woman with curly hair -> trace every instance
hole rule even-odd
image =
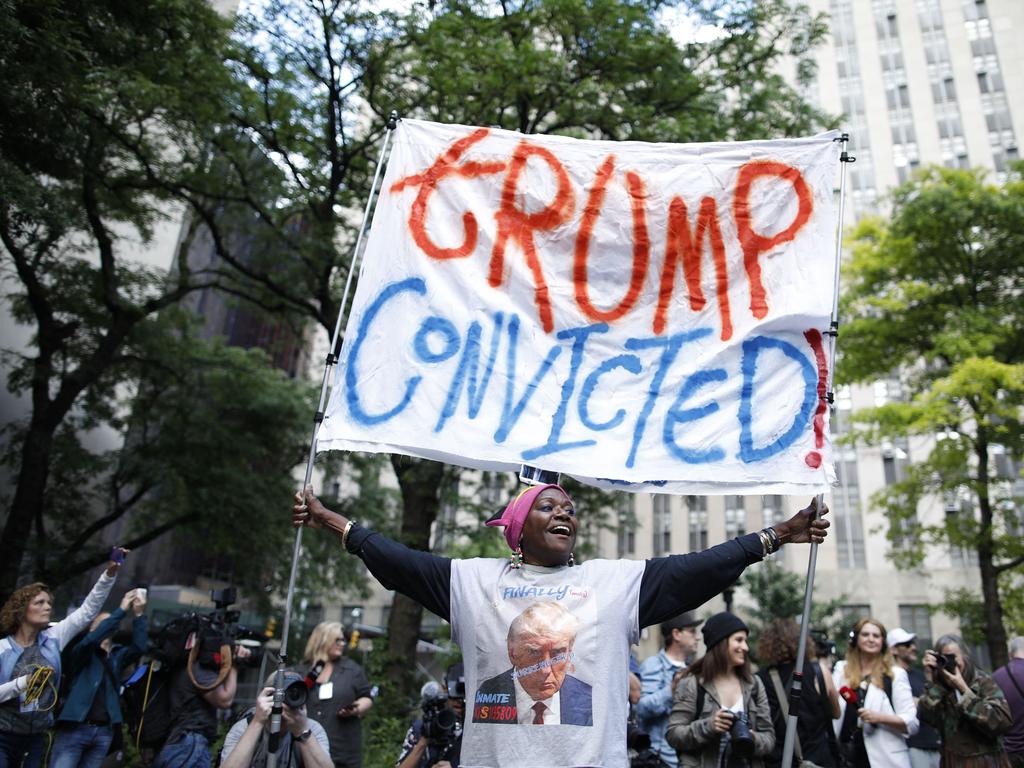
[[[797,762],[808,761],[824,768],[835,768],[838,764],[838,749],[831,726],[832,719],[839,716],[840,708],[830,671],[815,663],[813,646],[808,639],[803,672],[803,686],[798,717],[795,757]],[[758,673],[766,689],[776,735],[776,743],[772,753],[765,758],[766,768],[778,768],[781,764],[784,740],[788,719],[788,695],[799,647],[800,627],[793,619],[774,619],[766,626],[759,639],[757,647],[757,657],[762,666]]]
[[[99,613],[112,587],[120,565],[112,560],[81,606],[67,617],[51,626],[52,596],[47,585],[37,582],[21,587],[12,594],[0,610],[0,739],[0,768],[35,768],[41,764],[44,748],[44,736],[52,724],[61,671],[61,652],[71,639],[87,627]]]
[[[1001,689],[991,676],[977,669],[959,636],[947,633],[936,641],[934,650],[926,651],[923,659],[926,681],[924,692],[917,703],[921,719],[937,728],[942,736],[941,768],[1009,768],[1010,762],[1002,743],[1002,735],[1010,730],[1012,719],[1009,705]]]
[[[836,685],[840,692],[846,687],[856,696],[857,706],[848,705],[845,697],[840,701],[841,717],[834,721],[841,748],[855,768],[912,768],[905,736],[916,734],[920,726],[907,672],[895,664],[886,643],[886,629],[882,623],[872,618],[864,618],[857,622],[851,635],[851,645],[845,660],[837,663],[834,674]]]
[[[709,618],[702,629],[706,653],[685,670],[683,680],[677,685],[665,740],[678,751],[679,768],[764,768],[764,759],[775,747],[775,735],[764,684],[751,672],[747,642],[748,630],[743,621],[731,613],[723,612]]]

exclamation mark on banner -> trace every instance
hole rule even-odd
[[[818,402],[813,419],[813,425],[815,436],[815,447],[821,449],[824,444],[824,416],[827,405],[827,395],[826,391],[828,368],[823,346],[821,333],[815,328],[804,332],[806,339],[814,351],[818,373],[818,382],[817,386]],[[822,462],[822,456],[818,450],[808,452],[804,459],[808,466],[815,469],[819,468]]]

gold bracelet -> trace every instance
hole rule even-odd
[[[342,535],[342,541],[343,549],[347,549],[347,540],[350,532],[352,528],[356,521],[350,519],[344,529]]]

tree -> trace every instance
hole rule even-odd
[[[846,381],[866,381],[900,370],[910,398],[856,414],[869,441],[911,436],[936,436],[927,456],[909,467],[905,478],[879,491],[872,501],[885,512],[894,561],[902,567],[920,567],[928,546],[966,548],[977,552],[984,610],[984,634],[995,666],[1006,662],[1006,634],[1000,585],[1009,589],[1014,570],[1023,564],[1021,500],[1013,497],[1013,478],[1000,474],[992,461],[997,449],[1017,458],[1021,457],[1024,390],[1024,186],[1017,172],[1001,187],[986,181],[984,172],[929,168],[895,191],[890,220],[866,220],[854,231],[852,256],[846,271],[843,317],[848,318],[839,345],[843,357],[838,372]],[[927,516],[928,504],[945,509],[944,520]]]
[[[218,188],[181,184],[195,219],[208,229],[219,261],[218,276],[227,289],[272,311],[312,318],[331,334],[341,302],[341,282],[351,262],[360,209],[365,200],[386,116],[393,108],[404,116],[614,139],[717,140],[809,131],[824,122],[775,72],[775,64],[789,53],[803,58],[826,31],[822,18],[782,0],[746,4],[728,13],[709,3],[693,2],[686,6],[721,33],[712,43],[679,46],[658,20],[660,10],[674,4],[652,0],[525,0],[499,3],[460,1],[416,3],[406,14],[370,13],[359,0],[325,3],[310,0],[271,0],[239,20],[239,53],[232,65],[237,84],[236,102],[223,127],[211,140],[212,161],[220,171]],[[424,549],[451,478],[451,470],[413,459],[397,458],[392,463],[404,498],[399,538]],[[409,690],[406,660],[414,653],[422,609],[397,595],[388,623],[392,681],[402,694]],[[263,245],[251,259],[235,251],[228,233],[240,225]]]
[[[0,105],[0,234],[3,276],[15,287],[8,297],[15,320],[33,327],[35,355],[8,355],[10,389],[31,394],[30,418],[15,433],[16,481],[1,539],[0,594],[7,594],[16,584],[31,534],[44,536],[49,505],[68,491],[52,487],[57,461],[83,449],[77,442],[81,430],[98,428],[113,419],[120,374],[133,363],[128,351],[160,325],[152,319],[205,281],[184,265],[170,278],[125,256],[134,241],[147,242],[154,226],[169,214],[168,178],[195,173],[194,152],[177,151],[202,142],[196,124],[220,102],[228,77],[222,63],[228,40],[226,23],[202,0],[159,0],[130,4],[112,1],[39,3],[13,0],[0,4],[1,75],[5,85]]]
[[[804,578],[799,574],[784,570],[774,559],[767,559],[761,564],[747,570],[736,585],[745,588],[751,604],[745,608],[750,615],[750,648],[756,648],[757,641],[766,626],[775,618],[801,620],[805,586]],[[844,637],[851,627],[844,626],[840,613],[842,605],[846,600],[844,595],[825,601],[814,601],[812,605],[811,628],[824,632],[826,636],[832,639]],[[837,643],[837,651],[843,644]]]

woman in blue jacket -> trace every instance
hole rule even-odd
[[[120,564],[111,560],[81,606],[67,617],[51,626],[52,596],[45,584],[32,583],[15,591],[0,610],[0,768],[35,768],[41,764],[46,733],[51,726],[61,670],[60,652],[98,614],[112,587]]]
[[[100,768],[108,751],[116,728],[123,722],[118,692],[121,675],[126,666],[140,658],[148,647],[147,622],[144,613],[146,602],[145,590],[131,590],[125,594],[118,609],[109,614],[101,614],[94,619],[89,633],[71,648],[68,674],[73,676],[67,699],[59,717],[50,768]],[[129,609],[133,612],[132,639],[130,645],[113,647],[112,638]]]

